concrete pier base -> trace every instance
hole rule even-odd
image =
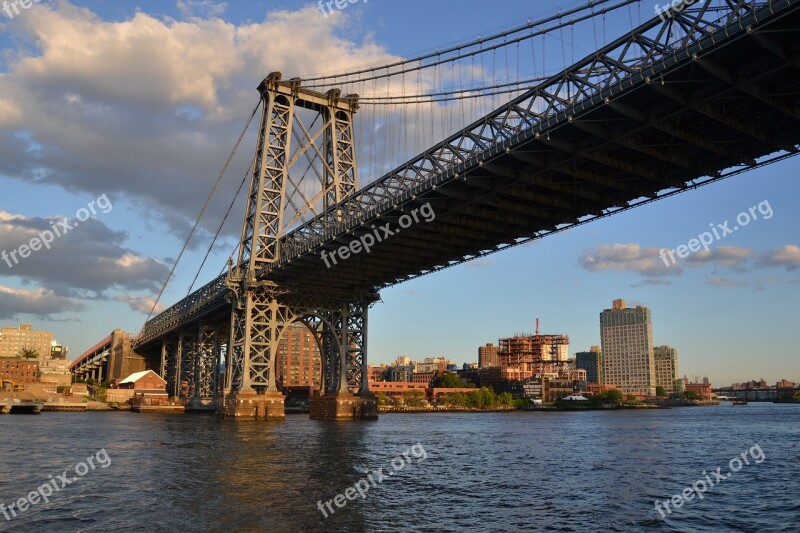
[[[196,398],[192,397],[186,405],[186,413],[213,413],[217,412],[217,400]]]
[[[312,397],[310,401],[310,418],[322,420],[378,420],[377,402],[374,396],[371,395],[359,396],[347,393],[331,394]]]
[[[248,419],[261,420],[285,420],[285,410],[284,406],[285,396],[279,392],[268,392],[264,394],[258,394],[255,392],[239,392],[225,397],[224,404],[221,413],[223,417],[230,417],[244,420]]]

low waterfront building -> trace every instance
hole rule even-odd
[[[371,392],[375,393],[379,392],[383,392],[389,395],[398,396],[406,392],[414,390],[420,390],[424,391],[429,388],[429,385],[425,383],[403,382],[371,382],[368,384]]]
[[[118,388],[122,389],[159,390],[161,389],[166,390],[166,381],[160,376],[152,370],[144,370],[146,371],[137,372],[132,374],[120,381]]]
[[[702,401],[709,401],[714,399],[714,395],[711,384],[706,380],[704,382],[692,383],[686,383],[685,386],[687,392],[693,392],[698,395],[699,399]]]
[[[557,379],[553,380],[545,380],[544,395],[544,402],[554,402],[567,396],[571,396],[576,391],[575,384],[572,380]]]
[[[139,405],[159,405],[168,403],[168,395],[166,391],[166,381],[160,376],[152,370],[144,370],[146,371],[137,372],[128,376],[119,383],[118,389],[129,390],[133,390],[133,398]]]

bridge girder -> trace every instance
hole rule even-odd
[[[353,173],[340,181],[354,184],[334,201],[331,195],[322,213],[279,237],[252,241],[266,260],[250,265],[242,255],[228,278],[218,278],[147,324],[141,342],[151,342],[190,323],[206,319],[250,292],[266,290],[257,284],[269,281],[290,291],[272,295],[271,305],[302,309],[284,299],[309,280],[352,295],[373,291],[411,277],[429,273],[725,177],[797,153],[800,140],[800,112],[790,100],[800,93],[797,46],[793,41],[800,18],[797,0],[730,0],[725,11],[709,11],[707,4],[675,14],[664,22],[653,19],[554,76],[365,187],[355,189],[355,158],[344,156]],[[319,256],[371,231],[370,225],[396,221],[405,211],[429,202],[436,208],[436,222],[412,227],[367,252],[328,268]],[[302,93],[300,81],[271,80],[277,97]],[[316,311],[344,314],[344,306],[364,301],[354,296]],[[342,339],[343,324],[338,322],[316,337]],[[299,125],[297,137],[304,146],[320,136]],[[274,170],[272,191],[286,186],[289,176]],[[342,153],[352,147],[352,136],[344,135],[339,149]],[[259,371],[260,387],[269,387],[269,380]],[[258,236],[260,230],[246,230],[242,238]],[[258,209],[251,208],[247,219],[255,222]],[[324,95],[319,105],[329,105],[332,95]],[[264,223],[267,233],[282,226]],[[256,297],[261,307],[271,299]],[[787,153],[766,158],[780,149]],[[330,169],[335,158],[325,158]]]

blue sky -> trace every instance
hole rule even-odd
[[[486,34],[488,30],[542,15],[575,2],[461,1],[435,2],[372,0],[353,4],[327,18],[312,3],[297,1],[253,2],[42,2],[10,19],[0,11],[0,246],[8,251],[49,226],[54,217],[71,216],[105,193],[113,206],[56,241],[51,250],[36,252],[10,269],[0,261],[0,323],[25,322],[50,330],[77,355],[116,328],[138,331],[186,235],[250,110],[257,101],[256,84],[270,71],[281,70],[285,77],[352,67],[398,57]],[[370,317],[370,362],[390,362],[399,354],[419,358],[443,355],[460,362],[477,360],[477,346],[517,332],[532,331],[537,316],[543,332],[569,334],[573,353],[599,343],[599,313],[617,297],[653,309],[655,342],[678,348],[680,374],[709,376],[716,385],[758,378],[800,380],[796,302],[800,293],[799,214],[796,207],[800,161],[795,158],[561,233],[533,243],[384,290]],[[552,73],[652,15],[651,2],[644,2],[585,31],[563,33],[549,40],[536,73]],[[241,176],[243,161],[239,159],[212,203],[195,242],[183,258],[161,302],[170,305],[184,295]],[[654,265],[654,250],[675,248],[715,226],[766,200],[773,212],[713,244],[711,255],[698,254],[669,268]],[[242,214],[237,208],[199,278],[202,284],[218,274],[236,241]],[[242,148],[245,160],[253,150],[253,138],[248,135]],[[361,174],[362,183],[376,178]]]

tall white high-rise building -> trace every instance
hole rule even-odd
[[[604,383],[616,385],[625,393],[642,393],[655,396],[656,386],[656,372],[654,354],[651,311],[643,305],[628,309],[624,300],[613,300],[612,308],[604,310],[600,315],[603,374]]]

